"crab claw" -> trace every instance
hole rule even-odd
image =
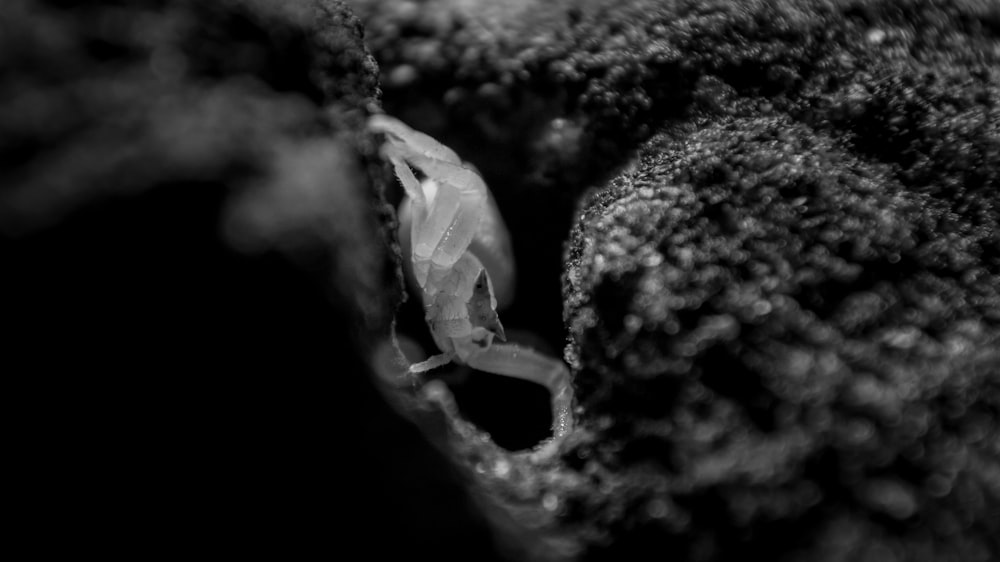
[[[499,320],[496,310],[496,300],[493,293],[492,284],[485,267],[479,273],[473,287],[473,293],[467,305],[470,323],[475,327],[481,327],[493,333],[502,341],[507,341],[503,327]]]
[[[507,341],[503,327],[497,318],[495,326],[492,330],[493,332],[500,341],[505,342]]]

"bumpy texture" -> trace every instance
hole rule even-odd
[[[630,491],[619,507],[643,522],[616,544],[633,549],[644,534],[670,530],[690,559],[730,559],[752,553],[767,558],[793,553],[802,560],[883,559],[889,551],[902,560],[964,560],[994,558],[1000,529],[1000,461],[996,438],[1000,395],[1000,278],[976,259],[982,249],[967,240],[945,243],[927,196],[906,190],[882,167],[864,164],[807,127],[784,118],[755,117],[700,124],[696,131],[666,133],[647,144],[637,167],[589,202],[573,239],[567,290],[572,297],[568,317],[576,342],[578,395],[598,433],[580,452],[604,458],[609,447],[621,447],[613,459],[663,466],[662,477],[647,481],[626,470],[609,478]]]
[[[358,2],[374,54],[382,62],[386,109],[453,146],[482,170],[513,230],[515,250],[545,286],[577,196],[591,187],[576,213],[565,266],[563,301],[583,423],[557,463],[539,465],[478,442],[469,429],[458,447],[476,468],[481,487],[531,532],[522,536],[536,558],[728,560],[755,557],[787,560],[991,560],[1000,558],[1000,279],[1000,6],[990,1],[681,2],[485,3],[438,0],[396,3]],[[544,325],[553,294],[529,289],[530,309]]]

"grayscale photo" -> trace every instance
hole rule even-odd
[[[7,492],[12,549],[45,560],[415,560],[489,562],[1000,562],[1000,0],[2,0],[0,19],[0,312],[8,407]]]

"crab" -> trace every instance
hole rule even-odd
[[[467,365],[477,370],[526,380],[545,386],[552,396],[553,437],[559,439],[572,429],[572,388],[567,366],[560,360],[530,348],[507,342],[504,330],[497,313],[498,304],[506,304],[511,299],[514,269],[509,237],[496,205],[482,177],[447,146],[387,115],[377,113],[368,120],[369,130],[385,135],[381,153],[392,165],[406,195],[400,206],[400,239],[409,250],[408,272],[422,294],[426,321],[440,353],[407,367],[410,374],[419,374],[452,362]],[[427,178],[422,182],[418,180],[411,167],[420,171]]]

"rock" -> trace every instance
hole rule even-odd
[[[382,64],[386,106],[391,113],[442,140],[481,169],[512,229],[515,252],[532,273],[524,310],[551,343],[567,333],[549,322],[555,296],[553,256],[571,231],[563,266],[563,303],[583,422],[554,463],[535,463],[497,448],[466,426],[451,445],[471,468],[473,488],[490,500],[483,509],[496,529],[516,528],[506,539],[541,559],[641,559],[952,560],[999,558],[1000,452],[988,436],[998,433],[1000,238],[997,191],[1000,84],[996,11],[989,2],[838,2],[531,2],[486,7],[440,0],[417,3],[358,2],[374,55]]]
[[[842,560],[854,553],[895,552],[900,559],[962,560],[996,552],[999,461],[995,445],[983,437],[998,432],[996,383],[1000,365],[998,273],[981,262],[974,238],[939,244],[944,233],[930,234],[937,217],[925,194],[907,190],[882,166],[863,163],[814,130],[785,118],[755,117],[703,122],[695,131],[679,128],[650,140],[635,166],[585,203],[571,241],[566,286],[578,396],[595,435],[575,453],[608,471],[615,494],[581,493],[567,501],[582,503],[578,517],[615,530],[609,550],[636,554],[663,540],[691,560],[725,560],[742,554],[809,560]],[[648,502],[662,503],[661,518],[648,515]],[[960,530],[941,520],[966,520]]]
[[[5,4],[0,25],[0,244],[4,257],[5,375],[22,387],[12,421],[17,436],[9,464],[29,497],[15,507],[38,548],[135,555],[144,551],[279,556],[363,548],[374,556],[405,553],[408,541],[424,540],[436,522],[443,557],[490,559],[488,530],[470,512],[469,499],[441,455],[385,402],[368,362],[387,330],[402,288],[383,191],[391,180],[362,124],[378,103],[377,68],[364,47],[359,23],[342,1],[112,2],[83,6],[62,2],[16,0]],[[395,497],[426,493],[433,511],[395,505]]]

